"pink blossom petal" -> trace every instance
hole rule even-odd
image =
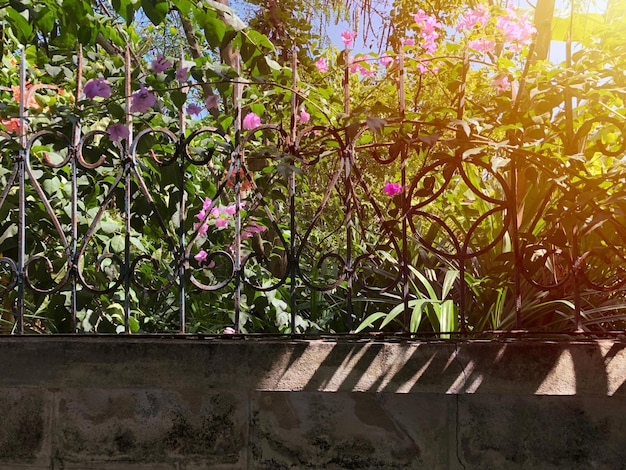
[[[322,57],[317,61],[314,64],[318,71],[322,73],[328,72],[329,68],[325,58]]]
[[[401,185],[394,183],[387,182],[383,187],[383,191],[387,196],[392,197],[397,194],[401,193],[403,189]]]
[[[243,128],[247,130],[256,128],[257,127],[261,124],[261,120],[259,116],[254,113],[249,113],[244,117],[243,122]]]
[[[356,38],[358,32],[354,31],[345,31],[341,33],[342,42],[343,41],[346,47],[352,47],[353,45],[354,38]]]
[[[310,120],[310,114],[305,111],[307,110],[302,109],[300,113],[299,118],[302,123],[308,123]]]

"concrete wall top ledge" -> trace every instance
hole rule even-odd
[[[626,340],[615,339],[562,341],[530,339],[501,341],[478,340],[462,341],[386,341],[343,338],[303,339],[215,338],[170,336],[131,336],[9,336],[0,338],[0,386],[12,387],[81,388],[158,388],[165,384],[170,388],[183,390],[196,389],[222,391],[301,391],[393,393],[434,393],[457,394],[479,393],[529,395],[582,395],[609,396],[626,394]]]

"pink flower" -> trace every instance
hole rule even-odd
[[[511,49],[518,52],[523,46],[528,45],[532,42],[532,36],[536,33],[536,29],[530,20],[527,16],[519,16],[517,11],[512,7],[507,7],[507,15],[499,16],[497,19],[496,26],[503,34],[506,40],[512,42]]]
[[[155,60],[151,62],[151,66],[152,70],[156,73],[160,73],[173,66],[172,62],[166,60],[166,59],[162,54],[158,54]]]
[[[410,38],[403,40],[403,45],[406,46],[414,46],[415,44],[415,40],[411,38]]]
[[[85,95],[88,99],[92,99],[98,96],[104,98],[109,98],[111,95],[111,88],[109,83],[105,79],[101,78],[96,78],[88,81],[85,86],[84,91]]]
[[[198,231],[198,234],[201,236],[207,233],[209,227],[208,224],[205,224],[201,225]],[[195,224],[194,227],[195,230],[199,224]]]
[[[328,72],[328,66],[325,58],[322,57],[317,61],[314,64],[318,71],[322,73]]]
[[[259,116],[254,113],[251,112],[246,115],[243,120],[243,128],[247,130],[252,129],[257,127],[261,124],[261,120]]]
[[[310,120],[310,115],[311,114],[307,113],[305,109],[302,109],[299,115],[299,118],[302,123],[308,123]]]
[[[490,17],[490,13],[486,9],[486,8],[483,4],[479,4],[475,9],[471,9],[464,14],[460,19],[455,29],[460,32],[464,30],[471,31],[476,25],[480,25],[482,27],[486,26],[488,22]]]
[[[401,193],[403,189],[401,185],[394,183],[387,182],[383,187],[383,191],[387,196],[392,197],[397,194]]]
[[[190,104],[187,106],[187,110],[188,114],[193,115],[197,115],[201,113],[203,109],[199,106],[195,104]]]
[[[230,205],[225,207],[224,206],[223,213],[231,216],[235,214],[236,212],[236,205],[232,204],[234,205]]]
[[[140,90],[136,91],[132,96],[130,112],[146,112],[156,104],[156,97],[147,89],[143,86],[141,86]]]
[[[207,265],[203,265],[205,261],[208,256],[208,253],[204,250],[202,250],[194,256],[194,258],[202,267],[207,268],[211,268],[215,267],[215,263],[216,262],[212,261]]]
[[[354,31],[345,31],[341,33],[341,36],[342,40],[346,47],[352,47],[354,38],[356,38],[358,32]]]
[[[372,70],[365,67],[360,64],[365,62],[363,59],[352,60],[349,66],[349,73],[355,73],[360,74],[366,77],[371,77],[376,73]]]
[[[507,76],[505,75],[501,75],[492,81],[492,85],[496,90],[499,94],[510,89],[511,85]]]
[[[228,220],[225,218],[217,218],[215,222],[215,226],[219,228],[224,228],[228,226]]]
[[[20,129],[20,119],[18,118],[12,118],[6,120],[4,119],[0,120],[0,122],[5,128],[7,132],[12,133],[18,133]]]
[[[183,82],[187,81],[188,73],[188,68],[179,67],[176,71],[176,78],[179,82]]]
[[[436,51],[436,41],[439,36],[438,30],[442,28],[442,24],[434,17],[426,14],[421,8],[414,16],[414,19],[420,29],[419,37],[423,40],[421,45],[427,53],[432,54]]]
[[[205,250],[201,250],[201,251],[197,253],[194,257],[194,258],[197,262],[201,263],[207,258],[208,254]]]
[[[129,128],[123,124],[117,123],[109,126],[107,132],[111,141],[119,141],[123,139],[128,139],[130,134]]]
[[[218,218],[221,214],[222,212],[219,207],[213,207],[210,212],[210,213],[213,217]]]
[[[216,95],[212,95],[208,97],[207,97],[205,101],[205,106],[206,104],[207,109],[217,109],[219,104],[218,98]]]
[[[223,334],[227,334],[232,335],[230,334],[235,334],[237,333],[236,330],[231,327],[226,327],[224,330]]]
[[[212,203],[212,200],[208,197],[204,199],[203,204],[203,211],[205,211],[209,209]]]
[[[394,61],[394,59],[390,56],[384,56],[379,59],[379,63],[384,66],[386,67],[393,63]]]

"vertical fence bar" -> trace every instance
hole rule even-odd
[[[402,251],[400,255],[400,271],[402,286],[402,296],[404,307],[404,324],[405,332],[410,332],[410,324],[411,314],[409,310],[409,299],[410,295],[409,284],[409,271],[408,266],[409,262],[408,247],[408,239],[407,232],[408,228],[407,221],[407,211],[409,207],[409,203],[406,192],[407,182],[406,168],[408,152],[407,147],[403,147],[401,153],[401,181],[402,189],[401,196],[402,215],[401,219],[402,241]],[[403,52],[398,53],[399,69],[399,74],[397,83],[398,93],[398,102],[400,118],[404,119],[406,106],[405,97],[405,73]]]
[[[514,254],[514,285],[515,307],[515,329],[521,329],[522,321],[522,312],[521,270],[523,267],[523,263],[519,245],[519,234],[518,205],[517,182],[517,155],[513,154],[511,160],[511,195],[512,199],[509,204],[509,209],[511,213],[510,229]]]
[[[24,334],[24,326],[25,288],[24,284],[25,280],[25,274],[24,270],[26,254],[25,243],[26,245],[26,212],[25,189],[25,165],[27,138],[27,120],[25,102],[26,91],[25,87],[26,81],[26,64],[25,51],[24,47],[20,45],[20,58],[19,85],[20,89],[19,110],[19,120],[20,124],[19,131],[20,148],[18,152],[18,158],[17,165],[18,169],[19,187],[18,192],[19,196],[18,221],[18,267],[17,290],[17,333],[21,335]]]
[[[124,333],[130,334],[130,281],[131,277],[130,266],[130,252],[131,210],[131,196],[132,186],[131,173],[134,155],[131,151],[131,143],[133,139],[132,130],[132,119],[130,110],[132,102],[131,97],[132,86],[131,85],[131,74],[130,49],[127,45],[125,55],[125,88],[126,110],[126,124],[129,130],[129,137],[126,141],[123,151],[122,160],[124,166],[125,178],[125,237],[124,260]]]
[[[576,332],[581,333],[583,330],[582,326],[581,307],[580,278],[581,269],[582,270],[580,253],[579,248],[578,228],[574,225],[573,230],[572,245],[572,265],[574,281],[574,308]]]
[[[179,187],[181,195],[179,211],[179,248],[178,263],[179,293],[179,333],[183,335],[186,331],[186,276],[187,260],[184,259],[186,251],[185,224],[186,202],[185,179],[185,145],[186,123],[186,108],[183,103],[179,116],[179,128],[180,136],[177,146],[179,170],[180,177],[179,182]],[[184,67],[184,55],[182,46],[181,45],[180,58],[180,68]]]
[[[240,333],[241,285],[242,281],[241,262],[241,216],[240,171],[243,152],[241,148],[242,112],[241,104],[243,91],[242,84],[239,79],[240,69],[239,55],[235,53],[235,61],[237,76],[234,83],[233,95],[235,116],[234,124],[235,134],[234,150],[231,157],[234,161],[235,181],[235,228],[234,251],[235,289],[234,297],[235,319],[235,332]]]
[[[290,278],[290,299],[291,321],[291,330],[292,334],[296,334],[296,292],[295,237],[296,232],[295,217],[295,190],[296,178],[295,169],[289,173],[289,196],[290,218],[290,251],[288,261],[288,266]],[[296,143],[297,121],[296,119],[298,102],[297,97],[297,51],[295,46],[292,46],[292,86],[291,95],[290,140],[289,144],[294,160],[292,164],[295,166],[295,158],[297,151],[295,147]]]
[[[353,154],[352,155],[353,142],[348,141],[349,136],[346,132],[346,147],[343,152],[342,156],[345,174],[344,180],[345,184],[345,201],[344,201],[346,212],[345,216],[346,224],[346,256],[344,272],[347,276],[347,320],[348,330],[352,329],[353,304],[352,297],[353,276],[352,255],[352,211],[351,196],[352,192],[351,181],[351,170]],[[343,84],[344,112],[347,116],[350,112],[349,64],[350,58],[349,53],[349,49],[344,50],[344,75]]]
[[[72,329],[75,334],[77,331],[77,312],[78,308],[77,301],[77,278],[78,274],[77,245],[78,231],[77,216],[77,150],[80,138],[81,128],[81,122],[79,119],[73,126],[72,144],[70,161],[71,179],[71,192],[72,196],[71,205],[72,222],[71,233],[71,241],[69,267],[71,272],[70,276],[71,282],[71,313]],[[76,100],[79,101],[82,90],[83,53],[81,44],[79,44],[77,55],[76,95]]]

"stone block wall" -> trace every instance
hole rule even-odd
[[[364,342],[356,340],[316,341],[127,337],[0,337],[0,469],[194,470],[199,469],[469,469],[581,468],[616,469],[626,467],[626,343],[608,340],[577,342],[526,341],[522,342]]]

